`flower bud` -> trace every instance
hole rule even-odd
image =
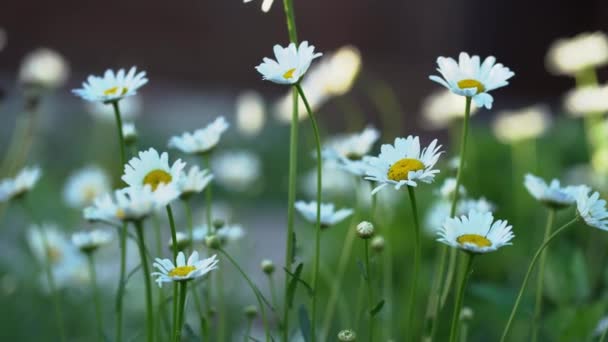
[[[371,247],[375,252],[379,253],[383,251],[385,246],[385,240],[382,236],[378,235],[379,236],[375,236],[371,241]]]
[[[358,224],[356,228],[357,232],[358,235],[363,239],[367,239],[371,238],[374,234],[374,229],[375,231],[373,224],[367,221],[362,221],[362,222]]]
[[[222,219],[214,219],[212,223],[213,227],[218,230],[224,227],[225,225],[225,221]]]
[[[261,263],[261,267],[264,273],[268,274],[266,275],[271,275],[275,270],[275,266],[274,264],[271,260],[267,259],[263,259]]]
[[[460,313],[460,319],[463,320],[472,320],[474,315],[473,309],[469,307],[463,307]]]
[[[253,319],[257,316],[258,312],[258,310],[256,306],[254,305],[250,305],[245,307],[243,312],[248,319]]]
[[[356,341],[356,335],[354,331],[349,329],[347,329],[340,331],[338,334],[338,340],[342,342]]]
[[[211,249],[218,249],[221,247],[221,243],[220,238],[216,235],[207,235],[209,236],[205,236],[204,240],[207,247]]]

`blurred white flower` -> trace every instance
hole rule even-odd
[[[264,0],[262,1],[261,10],[265,13],[269,11],[274,1],[275,0]],[[248,3],[254,0],[243,0],[244,3]]]
[[[352,193],[354,184],[352,178],[348,176],[348,174],[336,165],[329,162],[327,162],[322,165],[322,194],[329,197],[338,196],[343,196]],[[303,174],[300,188],[310,198],[315,198],[317,190],[317,170],[315,168]]]
[[[498,140],[506,144],[515,143],[525,140],[537,138],[546,132],[551,124],[551,116],[547,107],[542,105],[536,105],[512,111],[503,111],[498,114],[492,124],[493,131]]]
[[[82,252],[86,254],[92,253],[101,247],[108,244],[112,241],[114,236],[112,232],[105,230],[94,229],[96,230],[82,231],[72,234],[72,243]]]
[[[597,115],[608,112],[608,84],[601,86],[591,86],[574,89],[568,92],[565,97],[564,104],[568,113],[576,116]]]
[[[542,179],[531,174],[526,174],[525,177],[524,184],[529,193],[537,200],[551,208],[558,209],[567,207],[575,203],[574,195],[571,187],[562,187],[558,179],[554,179],[548,184]]]
[[[433,182],[435,175],[440,172],[434,168],[442,152],[439,151],[442,145],[437,145],[437,139],[433,140],[429,146],[421,149],[419,137],[409,136],[406,138],[396,138],[394,144],[385,144],[381,146],[381,154],[377,157],[365,157],[364,159],[369,165],[366,179],[372,181],[377,182],[378,186],[372,191],[372,195],[388,185],[393,185],[397,191],[404,185],[416,187],[418,181],[425,183],[429,183]]]
[[[203,128],[197,130],[192,133],[188,132],[183,133],[181,136],[175,136],[171,137],[168,143],[168,147],[177,149],[184,153],[191,154],[203,154],[211,151],[218,143],[223,133],[228,129],[229,125],[223,116],[220,116],[210,124]]]
[[[31,190],[36,184],[41,176],[41,169],[38,167],[25,167],[17,173],[17,175],[13,178],[7,178],[0,181],[0,202],[6,202],[12,199],[23,195]]]
[[[238,96],[236,100],[236,125],[239,132],[248,137],[257,136],[263,128],[265,121],[265,104],[261,95],[254,91],[246,91]]]
[[[123,98],[120,102],[119,107],[122,120],[128,122],[133,122],[141,114],[143,102],[140,96],[130,96]],[[114,123],[115,119],[115,114],[112,106],[102,102],[87,102],[85,104],[87,112],[91,114],[97,120]]]
[[[604,199],[600,199],[600,194],[597,192],[590,194],[590,188],[585,186],[581,186],[571,192],[575,198],[577,207],[577,212],[580,218],[582,218],[588,226],[604,230],[608,230],[608,212],[606,209],[606,202]]]
[[[122,126],[122,130],[124,141],[125,139],[125,144],[129,145],[130,144],[136,141],[137,137],[137,132],[134,123],[129,122],[125,122]]]
[[[293,42],[285,48],[277,44],[273,47],[276,60],[264,58],[262,63],[255,68],[262,75],[264,80],[268,80],[275,83],[291,85],[299,82],[301,77],[305,74],[313,60],[321,56],[323,53],[314,53],[314,45],[309,45],[307,41],[302,41],[298,47]]]
[[[90,75],[87,79],[87,81],[82,83],[82,88],[72,90],[73,93],[88,101],[108,103],[118,101],[125,97],[132,96],[137,94],[137,90],[148,82],[145,71],[137,72],[137,68],[134,66],[127,72],[122,68],[115,73],[112,69],[107,69],[102,77]]]
[[[148,185],[154,193],[160,184],[167,186],[175,187],[178,190],[177,184],[182,175],[185,164],[179,159],[174,162],[172,166],[169,166],[168,155],[165,151],[160,155],[153,147],[145,151],[140,151],[137,157],[133,157],[125,166],[123,175],[121,178],[125,183],[132,187],[143,187]]]
[[[495,251],[503,246],[510,245],[513,238],[512,228],[507,221],[499,220],[495,221],[491,212],[482,212],[472,211],[465,215],[454,218],[448,218],[438,232],[439,237],[437,241],[452,247],[460,249],[472,253],[480,254]]]
[[[257,155],[247,150],[233,150],[231,151],[225,151],[220,154],[215,155],[212,160],[212,167],[213,173],[217,182],[229,190],[233,191],[242,192],[251,189],[260,178],[261,174],[261,161]]]
[[[574,76],[578,73],[588,68],[596,68],[608,64],[608,37],[602,32],[594,32],[592,33],[582,33],[576,36],[569,38],[563,38],[554,42],[549,49],[546,58],[547,67],[552,73]]]
[[[452,204],[449,200],[442,199],[434,203],[428,210],[425,217],[425,232],[434,235],[441,227],[447,218],[449,218]],[[493,212],[496,210],[496,206],[483,197],[479,198],[480,199],[465,198],[458,201],[455,214],[455,218],[467,214],[471,211],[484,212]]]
[[[157,277],[156,281],[159,287],[162,287],[162,284],[168,282],[177,282],[186,281],[202,277],[211,271],[217,268],[218,259],[215,255],[205,259],[199,260],[199,256],[198,252],[194,251],[186,262],[184,252],[179,252],[175,264],[169,259],[164,259],[156,258],[153,266],[160,272],[154,272],[150,275]]]
[[[495,64],[496,60],[493,56],[489,56],[480,64],[480,57],[476,55],[470,57],[467,53],[461,51],[458,62],[452,58],[438,57],[437,61],[438,67],[437,71],[441,74],[441,77],[433,75],[428,78],[442,85],[454,93],[461,96],[472,97],[473,101],[477,107],[481,107],[492,108],[493,98],[488,92],[498,88],[503,87],[509,84],[508,80],[515,74],[508,68],[499,63]]]
[[[180,177],[177,181],[178,190],[182,193],[182,197],[186,197],[196,193],[202,192],[208,185],[214,177],[207,169],[200,170],[196,164],[186,173],[182,172]]]
[[[95,166],[88,166],[72,173],[69,177],[64,187],[63,195],[64,199],[69,206],[75,208],[81,208],[92,204],[95,199],[102,195],[111,192],[111,187],[110,178],[104,170]]]
[[[369,153],[373,146],[380,136],[380,132],[376,129],[374,127],[368,126],[363,131],[355,133],[338,135],[331,138],[325,143],[325,148],[333,149],[340,156],[353,160],[359,160],[365,155]]]
[[[422,116],[424,120],[424,124],[430,129],[440,129],[448,127],[450,123],[456,120],[460,120],[464,118],[465,105],[465,101],[462,97],[447,90],[441,90],[433,93],[425,98],[422,105]],[[471,116],[477,112],[477,107],[473,106],[471,109]]]
[[[456,178],[450,177],[445,179],[439,190],[439,193],[442,198],[447,200],[451,200],[453,198],[456,188],[456,182],[457,184]],[[466,191],[465,187],[461,184],[459,187],[459,196],[464,196],[466,195]]]
[[[19,69],[18,78],[20,83],[25,84],[40,86],[47,88],[57,88],[64,85],[69,75],[69,67],[64,57],[57,52],[47,48],[39,48],[27,54],[24,58]]]
[[[320,217],[321,225],[323,229],[330,227],[337,224],[353,214],[353,210],[347,208],[336,210],[333,203],[321,203]],[[311,223],[316,223],[317,215],[317,201],[306,202],[302,201],[298,201],[294,204],[296,209],[305,219],[305,220]]]

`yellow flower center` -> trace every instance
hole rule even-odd
[[[170,271],[168,275],[172,277],[184,277],[186,276],[196,269],[194,266],[179,266]]]
[[[296,70],[296,68],[292,68],[285,72],[283,75],[284,78],[289,80],[289,79],[293,78],[293,76]]]
[[[161,183],[167,184],[171,182],[172,178],[171,174],[163,170],[157,169],[150,172],[144,177],[143,184],[146,185],[150,185],[154,192]]]
[[[458,87],[462,89],[475,88],[477,89],[477,94],[481,93],[485,91],[485,89],[484,85],[480,82],[476,80],[472,79],[465,79],[463,80],[462,80],[457,83]]]
[[[87,203],[93,202],[97,196],[97,191],[95,187],[91,186],[87,186],[83,189],[83,193],[84,201]]]
[[[422,170],[425,168],[424,164],[420,161],[416,159],[409,158],[405,158],[400,160],[395,163],[390,167],[387,175],[390,180],[396,181],[400,181],[408,179],[409,172]]]
[[[115,215],[118,219],[123,220],[126,216],[126,214],[124,210],[120,208],[118,209],[117,210]]]
[[[51,264],[55,264],[59,262],[62,258],[63,254],[61,250],[58,248],[51,246],[50,245],[47,249],[47,253],[46,251],[47,256],[51,262]]]
[[[116,87],[112,87],[105,90],[103,94],[106,96],[117,95],[117,94],[124,95],[128,92],[128,88],[126,87],[114,86]]]
[[[465,234],[460,236],[455,240],[462,245],[467,244],[465,243],[472,244],[473,244],[480,248],[484,247],[488,247],[492,246],[492,244],[490,240],[483,236],[475,234]]]

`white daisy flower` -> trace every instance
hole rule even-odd
[[[250,137],[257,136],[263,128],[266,117],[266,112],[264,100],[260,94],[254,91],[246,91],[238,96],[236,100],[236,125],[239,132],[246,136]]]
[[[270,9],[274,1],[275,0],[263,0],[262,2],[261,9],[264,13],[268,12]],[[243,0],[244,3],[248,3],[254,0]]]
[[[101,230],[98,229],[94,230],[77,232],[71,235],[72,243],[81,251],[86,254],[92,253],[98,249],[98,248],[108,244],[112,241],[114,236],[112,232],[105,230]]]
[[[143,100],[138,96],[129,96],[121,99],[119,107],[122,121],[132,122],[140,116],[143,106]],[[85,107],[87,111],[94,119],[110,123],[115,123],[115,114],[113,106],[110,106],[102,102],[86,102]]]
[[[141,187],[130,187],[115,191],[113,196],[107,194],[95,200],[93,205],[84,209],[84,218],[93,222],[102,222],[116,226],[120,226],[122,221],[129,222],[142,220],[164,207],[180,195],[175,186],[167,186],[161,183],[154,192],[149,185]]]
[[[150,186],[151,190],[155,191],[160,184],[176,187],[178,182],[182,175],[185,164],[179,159],[174,162],[172,166],[169,165],[168,156],[166,152],[159,154],[153,147],[145,151],[140,151],[137,157],[132,158],[124,168],[124,173],[121,179],[127,184],[132,187],[143,187],[146,185]]]
[[[39,167],[26,167],[19,171],[14,178],[7,178],[0,181],[0,202],[6,202],[14,198],[20,197],[32,189],[38,181],[41,176],[41,171]]]
[[[542,105],[536,105],[513,111],[501,111],[496,117],[492,125],[493,131],[499,141],[507,144],[537,138],[544,134],[550,127],[552,120],[551,116],[547,107]]]
[[[575,200],[572,190],[572,187],[562,187],[559,180],[554,179],[548,184],[542,179],[531,174],[525,174],[524,184],[529,193],[537,200],[549,207],[556,209],[564,208],[574,204]]]
[[[225,224],[220,228],[215,231],[215,235],[217,235],[222,243],[230,242],[234,242],[242,239],[245,235],[245,231],[241,225],[237,224]],[[209,231],[207,225],[203,224],[198,226],[193,229],[193,239],[195,243],[203,243],[205,238],[205,237],[209,235]]]
[[[111,182],[107,173],[101,168],[94,166],[89,166],[76,171],[70,175],[64,187],[63,195],[66,202],[71,208],[81,208],[92,204],[96,198],[111,191]]]
[[[338,155],[345,157],[352,160],[360,160],[365,155],[369,153],[373,146],[380,137],[380,132],[376,129],[374,127],[368,126],[363,131],[355,133],[335,136],[329,139],[325,145],[325,147],[336,151]]]
[[[336,210],[333,203],[321,203],[320,219],[321,223],[321,228],[327,228],[337,224],[346,218],[353,214],[353,210],[347,208]],[[310,223],[316,223],[317,215],[317,201],[306,202],[302,201],[297,201],[294,206],[302,216]]]
[[[438,241],[450,246],[472,253],[486,253],[494,251],[504,246],[513,244],[509,241],[513,240],[512,226],[508,225],[508,221],[499,220],[495,221],[491,212],[483,212],[471,211],[469,214],[454,218],[448,218],[438,232],[439,237]]]
[[[157,277],[156,281],[159,287],[164,283],[177,282],[186,281],[202,277],[211,271],[217,268],[218,259],[216,255],[214,255],[209,258],[199,260],[199,254],[195,250],[188,259],[187,262],[183,252],[178,253],[175,264],[169,259],[163,259],[157,258],[153,264],[153,266],[160,272],[155,272],[150,275]]]
[[[481,64],[479,56],[475,55],[471,57],[466,52],[460,52],[458,63],[453,58],[438,57],[437,61],[438,67],[437,71],[441,74],[442,77],[433,75],[428,78],[442,85],[454,93],[461,96],[472,97],[474,103],[479,107],[492,108],[493,98],[488,92],[498,88],[503,87],[509,84],[508,80],[515,74],[508,68],[499,63],[495,64],[496,60],[494,56],[489,56]]]
[[[184,153],[191,154],[203,154],[211,151],[218,143],[222,134],[226,131],[229,126],[224,117],[221,116],[207,126],[192,133],[187,132],[182,134],[181,136],[175,136],[170,138],[168,145],[171,148],[175,148]]]
[[[581,186],[572,190],[572,194],[574,195],[576,202],[578,215],[584,220],[587,225],[596,228],[603,230],[608,230],[608,212],[606,209],[606,202],[604,199],[600,199],[600,195],[597,191],[590,195],[590,189],[585,186]]]
[[[137,72],[137,68],[134,65],[127,73],[123,68],[115,72],[109,68],[102,77],[90,75],[87,79],[87,81],[82,83],[82,88],[72,90],[73,93],[88,101],[96,102],[111,103],[126,97],[136,95],[138,89],[147,83],[146,72],[143,71]]]
[[[279,45],[274,45],[274,52],[276,60],[264,58],[262,63],[255,68],[262,75],[264,80],[268,80],[280,84],[296,84],[306,72],[310,66],[311,62],[323,54],[314,52],[315,47],[311,45],[309,46],[307,41],[303,41],[297,49],[293,42],[288,47],[284,48]]]
[[[260,178],[262,171],[262,163],[257,155],[247,150],[234,150],[230,151],[226,151],[214,156],[211,164],[215,178],[219,184],[232,191],[241,192],[251,189]]]
[[[193,194],[202,192],[208,185],[214,177],[208,169],[201,170],[195,165],[186,173],[181,173],[181,175],[177,182],[177,186],[183,197],[187,197]]]
[[[131,144],[136,141],[137,137],[137,132],[134,123],[129,122],[125,122],[122,126],[123,137],[126,144]]]
[[[441,227],[446,219],[450,217],[451,206],[452,204],[450,200],[443,199],[434,203],[427,212],[425,219],[425,231],[434,236]],[[495,205],[483,197],[479,198],[480,199],[466,198],[458,201],[455,214],[456,217],[468,214],[470,211],[485,212],[493,212],[497,209]]]
[[[404,185],[417,187],[417,181],[428,183],[433,182],[435,175],[440,172],[434,168],[442,152],[438,152],[442,145],[437,145],[437,139],[433,140],[429,146],[421,150],[419,137],[409,136],[406,138],[396,138],[394,145],[387,144],[381,145],[381,154],[377,157],[365,157],[364,159],[369,165],[366,179],[381,184],[372,191],[372,195],[388,185],[394,185],[398,191]]]
[[[186,233],[181,231],[177,231],[179,232],[176,232],[177,246],[178,250],[183,250],[190,246],[191,242],[189,234]],[[170,249],[173,249],[173,239],[169,238],[167,245]]]
[[[549,49],[546,58],[546,63],[549,70],[556,74],[561,74],[574,76],[578,73],[589,68],[596,68],[608,64],[608,38],[603,32],[595,32],[593,33],[582,33],[576,36],[570,38],[560,39],[553,43]]]
[[[448,127],[452,122],[464,118],[464,113],[465,109],[461,96],[457,95],[446,89],[443,89],[430,95],[425,99],[422,105],[422,116],[424,120],[424,124],[431,129],[440,129]],[[477,107],[473,106],[471,109],[471,115],[477,113]]]
[[[570,91],[565,95],[564,104],[568,113],[576,117],[580,117],[590,115],[600,115],[608,111],[608,84],[600,86],[590,86],[574,89]]]
[[[20,83],[24,84],[40,86],[47,88],[57,88],[63,86],[67,79],[69,74],[69,67],[67,62],[64,57],[57,52],[46,48],[40,48],[31,52],[24,57],[19,70],[18,79]]]
[[[456,190],[456,185],[457,181],[455,177],[450,177],[445,179],[438,192],[440,196],[444,199],[446,199],[451,200],[453,197]],[[465,196],[466,194],[466,188],[460,184],[459,189],[459,196]]]

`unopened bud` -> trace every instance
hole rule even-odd
[[[367,221],[362,221],[362,222],[358,224],[356,228],[357,232],[358,235],[363,239],[367,239],[371,238],[374,234],[374,229],[375,231],[373,224]]]
[[[216,235],[209,235],[204,237],[206,238],[204,239],[205,243],[206,246],[211,249],[218,249],[221,247],[221,243],[220,238]]]
[[[245,307],[243,313],[244,311],[245,316],[250,319],[254,319],[257,315],[258,314],[258,310],[256,306],[252,305],[250,305]]]
[[[225,221],[222,219],[215,219],[212,224],[214,228],[219,230],[225,226]]]
[[[375,252],[379,253],[383,251],[385,246],[385,240],[382,236],[378,235],[379,236],[375,236],[371,241],[371,247]]]
[[[267,259],[263,259],[261,263],[261,267],[264,273],[268,274],[266,275],[271,275],[275,270],[275,266],[274,264],[271,260]]]
[[[463,320],[472,320],[474,315],[474,312],[472,308],[468,307],[463,307],[460,313],[460,319]]]
[[[338,337],[339,341],[344,342],[356,341],[356,334],[353,330],[347,329],[345,330],[343,330],[338,333]]]

